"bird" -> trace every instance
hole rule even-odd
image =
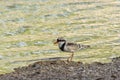
[[[75,52],[81,50],[82,49],[89,48],[91,46],[89,45],[78,44],[74,42],[69,42],[65,39],[62,37],[58,37],[54,43],[54,44],[58,44],[59,49],[64,52],[69,52],[73,54],[69,55],[71,56],[67,58],[68,63],[69,62],[72,61],[73,57]]]

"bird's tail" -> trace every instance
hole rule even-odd
[[[85,44],[86,48],[90,48],[90,45],[86,45]]]
[[[79,49],[91,48],[90,47],[90,45],[83,45],[79,44]]]

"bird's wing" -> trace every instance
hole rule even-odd
[[[79,47],[78,44],[74,43],[67,43],[66,45],[67,49],[71,52],[73,52],[77,50],[78,50]]]
[[[90,45],[85,45],[74,43],[67,43],[67,45],[66,45],[68,50],[72,52],[83,49],[90,47]]]

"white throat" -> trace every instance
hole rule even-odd
[[[61,48],[65,42],[58,42],[59,49],[60,48]]]

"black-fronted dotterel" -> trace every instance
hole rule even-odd
[[[61,51],[68,52],[72,53],[70,57],[68,57],[67,61],[72,61],[73,55],[74,57],[74,52],[78,51],[82,49],[84,49],[90,47],[90,45],[86,45],[80,44],[75,43],[67,42],[67,40],[61,37],[57,38],[57,39],[54,43],[54,44],[58,44],[58,46]]]

